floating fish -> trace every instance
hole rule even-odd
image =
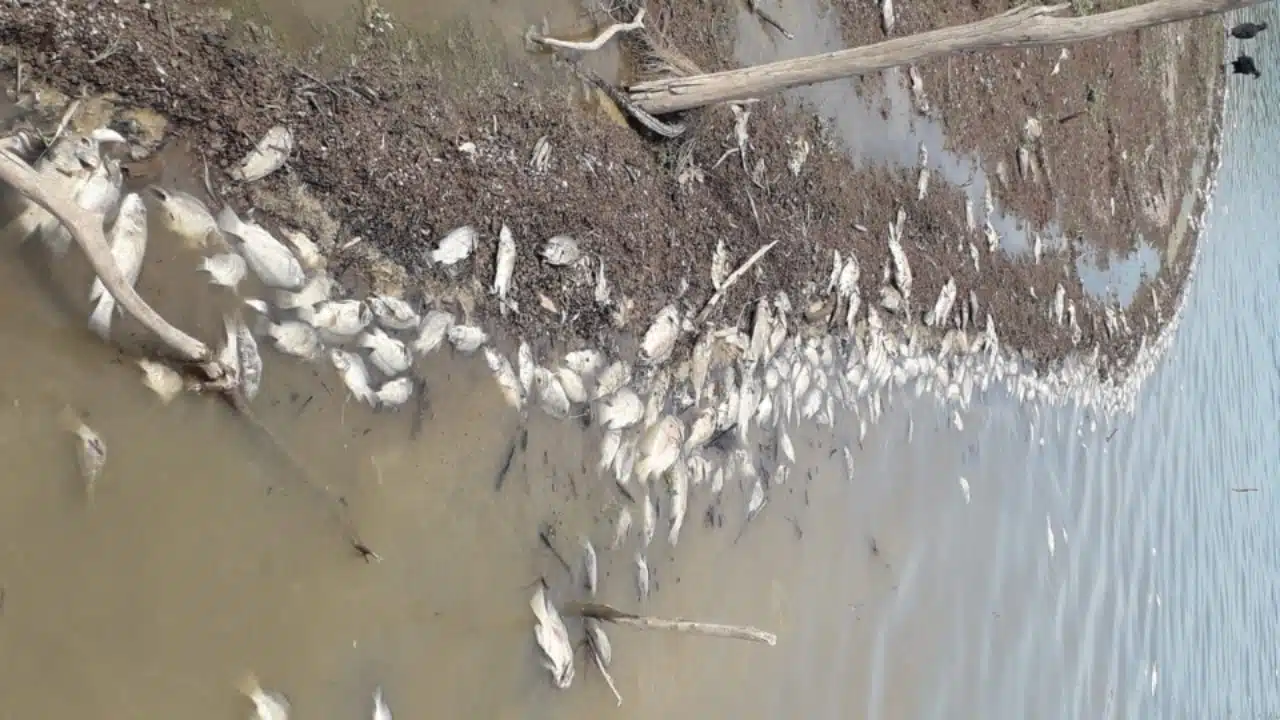
[[[522,339],[517,352],[517,372],[521,387],[522,387],[526,396],[534,390],[534,376],[536,365],[533,356],[532,350],[528,343]]]
[[[296,291],[305,283],[306,277],[301,265],[289,249],[266,230],[255,223],[241,220],[230,206],[224,206],[217,216],[218,226],[222,231],[239,239],[241,244],[239,249],[249,267],[262,282],[269,287]]]
[[[268,325],[267,334],[273,341],[276,348],[282,353],[307,360],[317,358],[321,350],[321,344],[317,333],[313,327],[306,323],[298,321],[288,321],[283,323]]]
[[[453,265],[468,257],[475,247],[478,237],[477,231],[472,226],[463,226],[452,231],[442,238],[436,249],[431,252],[431,258],[433,262],[446,265]]]
[[[621,546],[633,523],[631,511],[626,506],[622,506],[619,510],[618,515],[614,524],[614,536],[613,541],[610,546],[611,550],[616,550]]]
[[[143,381],[145,385],[159,396],[163,404],[167,404],[183,391],[183,381],[180,374],[168,366],[148,359],[143,358],[136,361],[143,373]]]
[[[263,690],[257,677],[250,673],[241,682],[239,688],[242,694],[248,698],[255,706],[256,720],[287,720],[291,711],[290,702],[283,694],[276,692]]]
[[[251,151],[244,157],[239,166],[231,171],[230,175],[236,182],[254,182],[274,172],[283,166],[294,149],[294,138],[292,132],[284,126],[272,126]]]
[[[577,373],[567,367],[561,367],[557,369],[556,374],[569,400],[574,403],[583,403],[587,402],[587,392],[582,379]]]
[[[597,400],[608,396],[618,391],[632,381],[632,368],[630,364],[624,361],[617,361],[603,371],[598,379],[593,399]]]
[[[412,395],[414,388],[414,380],[409,377],[400,377],[384,383],[376,392],[376,397],[379,405],[383,407],[397,407],[407,402]]]
[[[132,192],[124,200],[108,237],[112,258],[121,275],[129,286],[133,286],[139,277],[147,245],[146,209],[140,197]],[[89,318],[89,328],[103,339],[107,339],[116,303],[114,296],[107,291],[100,278],[95,278],[90,288],[89,301],[98,301]]]
[[[479,327],[468,325],[454,325],[447,330],[448,339],[456,351],[465,354],[472,354],[488,341],[488,335]]]
[[[623,388],[601,401],[597,411],[597,417],[602,427],[608,430],[621,430],[631,426],[640,420],[644,411],[644,407],[636,393],[627,388]]]
[[[567,629],[559,613],[546,594],[544,586],[540,584],[531,601],[531,607],[537,621],[535,629],[535,638],[544,655],[542,666],[551,672],[554,685],[560,689],[567,689],[574,679],[573,652]]]
[[[292,247],[294,253],[305,270],[312,272],[319,272],[324,270],[327,264],[326,258],[320,251],[317,245],[303,232],[296,230],[281,228],[280,233]]]
[[[635,556],[635,562],[637,574],[637,588],[640,601],[644,601],[648,598],[650,591],[650,573],[645,556],[641,553],[637,552]]]
[[[209,273],[211,284],[230,288],[234,290],[243,279],[247,271],[247,265],[242,257],[234,253],[224,253],[201,259],[199,270]]]
[[[551,373],[545,369],[539,367],[534,370],[534,383],[538,391],[540,404],[544,411],[556,418],[566,418],[570,412],[570,403],[559,380]]]
[[[581,252],[576,240],[566,235],[560,235],[550,238],[545,244],[540,253],[544,260],[552,265],[563,266],[575,263],[582,257]]]
[[[293,292],[282,290],[276,292],[276,305],[283,309],[295,309],[305,307],[309,308],[329,300],[337,286],[335,281],[326,274],[320,273],[311,278],[298,292]]]
[[[417,328],[421,322],[419,316],[408,303],[397,297],[386,295],[373,295],[368,300],[370,309],[380,325],[389,330],[406,330]]]
[[[505,400],[518,411],[523,410],[525,390],[510,363],[503,355],[493,348],[485,347],[484,352],[487,363],[497,382]]]
[[[689,483],[689,475],[687,465],[681,462],[676,462],[668,472],[671,497],[671,524],[668,536],[668,544],[673,547],[677,545],[688,507]]]
[[[78,466],[85,484],[87,494],[92,497],[98,480],[105,465],[107,454],[107,449],[105,443],[98,433],[91,428],[68,406],[60,412],[59,421],[66,430],[76,435],[78,440],[77,455]]]
[[[413,345],[414,351],[423,356],[435,351],[445,339],[448,332],[454,325],[455,318],[452,313],[436,310],[431,310],[423,317],[418,336]]]
[[[163,227],[178,237],[190,249],[197,250],[208,246],[210,237],[218,236],[218,225],[214,217],[205,204],[197,198],[184,192],[164,189],[153,185],[149,190],[159,200],[161,222]]]
[[[383,691],[381,687],[377,687],[374,692],[373,699],[374,703],[373,716],[373,720],[393,720],[391,712],[387,703],[386,703]]]
[[[367,403],[372,406],[377,406],[377,397],[370,385],[370,380],[367,369],[362,359],[357,355],[338,348],[332,348],[330,352],[330,359],[349,391],[359,400]]]
[[[236,317],[226,316],[223,321],[227,324],[227,333],[235,332],[237,339],[237,358],[240,370],[240,385],[248,401],[254,399],[259,392],[263,370],[263,364],[256,340],[243,321]]]
[[[644,502],[642,517],[642,545],[647,548],[650,544],[656,532],[656,524],[657,512],[655,503],[650,495],[646,492]]]
[[[507,298],[511,288],[511,284],[517,252],[513,235],[508,227],[504,224],[500,230],[496,258],[494,279],[491,289],[491,294],[498,296],[500,312],[505,315],[508,309]]]
[[[583,575],[584,585],[589,597],[594,597],[597,591],[598,583],[598,558],[594,547],[588,538],[583,537],[581,541],[584,553],[583,560]]]
[[[669,305],[660,310],[654,322],[646,332],[642,342],[642,355],[649,364],[657,365],[669,358],[675,345],[679,330],[679,310],[673,305]]]
[[[641,457],[636,469],[639,480],[643,485],[651,476],[658,476],[667,471],[678,459],[684,437],[684,426],[676,416],[667,415],[647,430],[639,446]]]
[[[373,364],[384,376],[391,377],[398,375],[408,369],[412,363],[412,356],[405,344],[391,337],[380,328],[374,327],[360,337],[359,346],[370,350],[369,359]]]
[[[332,337],[345,340],[358,334],[372,322],[372,313],[362,301],[356,300],[327,301],[314,309],[307,306],[298,307],[298,318]]]

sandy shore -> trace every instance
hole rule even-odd
[[[317,236],[349,288],[400,293],[415,303],[457,305],[464,315],[531,341],[540,356],[561,345],[619,350],[669,304],[695,317],[714,293],[712,263],[720,243],[732,268],[769,242],[779,244],[700,321],[710,326],[748,322],[755,299],[784,293],[806,325],[845,336],[851,329],[829,292],[835,253],[859,263],[861,308],[875,307],[890,323],[920,319],[950,280],[958,290],[953,323],[970,334],[983,331],[989,314],[1003,347],[1044,371],[1074,354],[1096,355],[1098,372],[1116,380],[1169,320],[1190,263],[1167,261],[1128,308],[1112,308],[1084,293],[1075,262],[1085,252],[1126,253],[1140,236],[1161,249],[1177,218],[1199,148],[1215,147],[1222,83],[1204,68],[1216,65],[1221,42],[1194,40],[1200,26],[1159,30],[1071,49],[1000,53],[920,68],[929,113],[941,119],[958,148],[980,152],[992,175],[1008,176],[993,199],[1041,226],[1045,251],[1040,260],[990,248],[980,206],[970,229],[963,190],[935,178],[921,199],[914,168],[853,167],[821,121],[774,97],[749,106],[746,144],[739,147],[730,108],[714,108],[682,118],[691,128],[679,142],[653,143],[599,111],[597,100],[567,106],[563,88],[574,81],[565,68],[544,64],[480,67],[469,52],[443,59],[427,39],[408,47],[393,33],[363,37],[358,54],[343,67],[282,55],[265,32],[231,23],[223,13],[69,4],[22,6],[0,19],[0,37],[11,67],[66,92],[112,92],[122,107],[150,108],[170,119],[166,138],[206,158],[218,200],[256,208]],[[723,67],[732,55],[731,10],[650,3],[655,32],[705,70]],[[230,183],[226,173],[271,125],[293,128],[298,145],[286,170],[249,186]],[[501,318],[489,291],[499,227],[510,227],[521,251],[511,294],[520,311]],[[885,229],[901,217],[901,246],[913,271],[911,295],[896,313],[882,303],[890,260]],[[470,259],[449,268],[431,263],[427,254],[445,233],[464,224],[479,228],[481,241]],[[977,18],[1001,7],[927,13],[924,5],[902,10],[898,33]],[[543,263],[535,254],[547,237],[576,236],[586,258],[571,269]],[[877,40],[878,14],[840,16],[851,43]],[[1178,56],[1176,72],[1157,62],[1119,62],[1136,52]],[[1038,168],[1019,181],[1016,157],[1020,146],[1037,158]],[[158,170],[142,158],[128,170],[136,181]],[[601,271],[610,287],[608,302],[596,301]],[[1025,138],[1028,117],[1040,123],[1039,140]],[[532,162],[539,140],[551,150],[542,162]],[[1110,186],[1100,190],[1094,180],[1105,166]],[[865,328],[865,310],[852,325]]]

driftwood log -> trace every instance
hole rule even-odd
[[[630,101],[645,112],[659,115],[779,92],[794,87],[861,75],[957,53],[1068,44],[1100,39],[1115,34],[1237,10],[1271,0],[1158,0],[1124,9],[1081,17],[1061,17],[1071,4],[1023,5],[999,15],[971,23],[888,40],[867,46],[722,72],[641,82],[625,89]]]

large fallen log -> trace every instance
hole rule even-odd
[[[1158,0],[1124,9],[1081,17],[1059,17],[1071,4],[1023,5],[999,15],[971,23],[902,37],[862,47],[714,73],[641,82],[626,88],[630,100],[643,111],[656,115],[765,95],[795,87],[861,75],[957,53],[1068,44],[1100,39],[1115,34],[1222,13],[1263,3],[1271,0]]]

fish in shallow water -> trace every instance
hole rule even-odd
[[[183,391],[183,382],[179,373],[168,366],[158,362],[143,358],[136,361],[143,373],[143,381],[145,385],[159,396],[162,403],[166,404]]]
[[[670,513],[671,517],[671,524],[668,536],[668,545],[676,547],[688,507],[689,483],[689,475],[687,466],[684,462],[677,461],[668,472],[668,477],[670,485],[671,501]]]
[[[371,387],[368,371],[362,359],[357,355],[338,348],[332,348],[330,352],[330,360],[350,392],[358,399],[376,407],[377,399]]]
[[[119,163],[109,157],[90,173],[76,192],[74,199],[78,206],[96,216],[103,217],[109,216],[120,199],[122,178]],[[46,242],[55,256],[62,256],[69,247],[72,241],[71,233],[65,226],[58,224],[48,235]]]
[[[544,368],[539,367],[534,370],[534,383],[537,390],[541,408],[551,416],[562,419],[567,417],[570,412],[570,405],[569,400],[560,382],[556,376]]]
[[[465,354],[472,354],[488,341],[488,335],[481,328],[469,325],[454,325],[447,330],[447,337],[456,351]]]
[[[643,601],[648,598],[650,591],[650,571],[643,553],[637,552],[635,555],[635,561],[637,576],[637,587],[639,600]]]
[[[289,700],[279,692],[264,690],[256,676],[248,673],[241,681],[239,685],[240,692],[254,704],[256,720],[288,720],[291,709]]]
[[[333,338],[346,339],[358,334],[372,322],[372,314],[364,302],[357,300],[328,301],[313,309],[305,306],[298,308],[298,318]]]
[[[263,369],[262,361],[256,340],[243,321],[239,317],[228,316],[224,318],[227,334],[236,333],[236,355],[240,370],[240,383],[246,398],[250,400],[255,398],[260,389]]]
[[[146,209],[139,196],[131,193],[123,201],[118,215],[111,229],[108,239],[114,263],[128,285],[134,286],[140,273],[147,245]],[[104,340],[108,338],[116,300],[106,289],[100,278],[95,278],[90,288],[89,301],[97,301],[89,319],[89,328]]]
[[[598,422],[607,430],[621,430],[631,426],[638,422],[644,413],[644,407],[636,393],[628,388],[623,388],[601,401],[598,406],[597,415]]]
[[[267,329],[267,335],[272,339],[277,350],[285,354],[307,360],[315,359],[319,354],[321,349],[320,339],[315,329],[306,323],[298,321],[287,321],[282,323],[270,325]]]
[[[507,403],[518,411],[523,409],[525,392],[515,372],[507,358],[493,348],[487,347],[483,349],[486,361],[498,384],[503,396]]]
[[[454,325],[455,317],[452,313],[438,310],[431,310],[423,317],[417,338],[413,344],[414,350],[420,355],[426,355],[437,349],[445,339],[448,332]]]
[[[184,192],[169,190],[154,186],[148,189],[159,202],[159,215],[163,227],[183,241],[186,246],[192,249],[201,249],[208,245],[210,237],[216,237],[218,233],[218,226],[214,217],[205,204],[197,198]]]
[[[292,247],[295,254],[304,269],[311,272],[321,272],[326,266],[328,262],[315,243],[302,231],[280,228],[281,234]]]
[[[320,273],[308,280],[302,289],[296,292],[282,290],[276,292],[276,305],[283,309],[296,309],[304,307],[311,308],[330,299],[336,286],[335,282],[328,274]]]
[[[669,305],[660,310],[652,325],[647,330],[642,341],[642,355],[646,362],[655,365],[662,363],[670,357],[679,333],[679,310],[673,305]]]
[[[559,613],[547,595],[545,586],[540,583],[531,601],[531,607],[537,621],[535,628],[535,638],[544,655],[542,665],[551,672],[554,685],[561,690],[569,688],[574,678],[573,651],[567,629]]]
[[[642,543],[644,547],[648,547],[652,541],[656,531],[657,512],[655,503],[650,495],[646,493],[644,501],[642,517]]]
[[[294,148],[294,135],[288,128],[283,126],[273,126],[264,135],[250,152],[244,157],[239,166],[230,172],[232,179],[238,182],[253,182],[267,176],[283,166]]]
[[[588,538],[583,537],[581,541],[584,553],[583,560],[583,573],[584,585],[589,597],[594,597],[596,593],[598,585],[598,560],[595,548]]]
[[[406,330],[418,327],[420,319],[416,311],[405,301],[397,297],[386,295],[375,295],[369,298],[369,305],[375,317],[380,325],[389,330]]]
[[[668,414],[647,430],[639,446],[641,459],[636,468],[638,478],[642,484],[647,483],[650,477],[659,476],[664,473],[678,460],[684,437],[684,427],[679,419]]]
[[[230,206],[224,206],[217,216],[218,226],[222,231],[239,239],[240,243],[239,249],[249,267],[262,282],[269,287],[288,290],[297,290],[305,284],[306,277],[301,265],[291,251],[265,229],[255,223],[242,220]]]
[[[105,443],[98,433],[91,428],[68,406],[61,411],[59,420],[63,427],[77,436],[77,461],[88,494],[91,498],[106,462],[107,450]]]
[[[383,407],[396,407],[404,404],[412,395],[414,387],[413,379],[409,377],[401,377],[384,383],[377,391],[376,395],[379,405]]]
[[[534,376],[536,365],[531,347],[526,341],[522,339],[517,350],[517,374],[521,385],[526,396],[534,389]]]
[[[374,327],[362,336],[359,342],[360,346],[370,350],[369,359],[377,369],[387,377],[393,377],[407,370],[412,362],[412,356],[405,344],[391,337],[380,328]]]
[[[374,692],[373,699],[374,703],[373,716],[373,720],[392,720],[392,714],[386,701],[381,687],[377,687]]]
[[[617,550],[623,543],[633,523],[631,511],[625,505],[620,508],[614,524],[614,537],[610,547],[611,550]]]
[[[211,284],[230,288],[234,290],[243,279],[247,271],[247,266],[243,258],[234,253],[224,253],[201,259],[199,270],[206,272],[210,275],[209,280]]]

